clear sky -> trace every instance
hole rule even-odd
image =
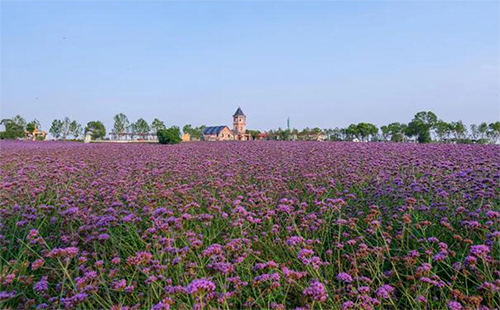
[[[288,116],[293,127],[334,127],[364,121],[380,125],[395,121],[408,122],[417,111],[431,110],[446,121],[461,120],[467,123],[500,120],[500,28],[499,19],[500,5],[498,1],[440,1],[294,2],[231,2],[101,1],[5,2],[0,3],[1,72],[0,117],[5,118],[20,114],[28,120],[38,118],[46,131],[53,119],[68,116],[84,124],[91,120],[102,120],[110,132],[113,115],[122,111],[133,121],[141,117],[150,122],[157,116],[168,125],[216,125],[233,123],[231,116],[239,105],[247,115],[249,128],[262,130],[286,126]]]

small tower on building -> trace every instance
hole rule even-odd
[[[246,132],[246,117],[240,107],[239,107],[233,116],[233,130],[236,135],[244,135]]]

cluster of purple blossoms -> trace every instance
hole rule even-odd
[[[54,257],[69,258],[74,257],[79,253],[79,249],[75,247],[70,247],[66,248],[56,248],[50,251],[50,252],[45,256],[50,258]]]
[[[215,291],[216,287],[216,285],[211,281],[207,279],[196,279],[191,282],[186,288],[186,292],[192,295],[203,294],[209,293],[210,292]]]
[[[391,296],[395,289],[392,286],[388,285],[383,285],[375,291],[375,292],[377,296],[382,298],[385,299],[391,298]]]
[[[455,301],[450,301],[448,304],[448,309],[451,310],[459,310],[463,309],[463,307],[459,302]]]
[[[478,257],[483,258],[487,256],[490,252],[490,248],[486,245],[475,245],[471,247],[470,253]]]
[[[48,280],[47,282],[48,277],[47,276],[43,276],[37,283],[35,283],[33,287],[34,291],[39,292],[37,293],[42,293],[46,291],[47,291],[48,287]]]
[[[309,286],[305,288],[303,292],[306,296],[311,298],[315,301],[320,302],[324,302],[327,300],[328,296],[325,286],[320,282],[317,280],[312,280],[309,285]]]
[[[352,277],[347,273],[341,272],[343,273],[339,273],[336,277],[336,279],[343,282],[350,283],[353,281]]]

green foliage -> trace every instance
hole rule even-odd
[[[197,127],[192,127],[192,125],[188,124],[184,126],[182,131],[185,133],[187,133],[193,138],[197,139],[201,139],[203,130],[204,130],[206,126],[204,125]]]
[[[387,127],[388,133],[390,134],[392,143],[393,142],[403,142],[404,140],[404,133],[406,129],[407,125],[396,122],[392,122],[394,123],[390,123]]]
[[[246,133],[251,135],[252,139],[255,140],[259,137],[258,136],[261,132],[257,130],[246,130]]]
[[[497,141],[500,137],[500,122],[493,122],[495,123],[490,123],[488,126],[488,131],[487,135],[489,136],[492,141],[492,143],[496,143]]]
[[[418,133],[417,140],[420,143],[430,143],[432,141],[431,138],[430,131],[428,130],[424,131],[422,131]]]
[[[24,136],[24,127],[26,123],[23,118],[18,115],[18,116],[15,117],[11,119],[4,119],[0,121],[0,125],[4,125],[5,129],[5,131],[0,132],[0,139],[8,139],[12,140],[25,137]]]
[[[50,130],[49,128],[49,132],[55,139],[59,139],[61,137],[64,124],[63,125],[63,121],[57,119],[53,121]]]
[[[83,130],[82,126],[74,120],[69,124],[69,132],[76,140],[82,134]]]
[[[151,129],[148,123],[142,118],[141,118],[137,120],[134,127],[135,132],[138,133],[144,134],[149,133]]]
[[[36,129],[41,130],[41,126],[40,122],[36,119],[26,124],[26,131],[33,133]]]
[[[370,123],[363,123],[363,122],[356,125],[357,129],[357,132],[363,141],[366,140],[371,136],[373,138],[378,132],[378,128],[374,125]]]
[[[437,136],[440,141],[444,141],[444,140],[448,139],[453,129],[452,125],[442,120],[440,120],[436,122],[435,127],[435,132]]]
[[[158,120],[160,119],[155,118],[152,123],[151,127],[154,133],[158,133],[156,132],[160,130],[166,129],[166,127],[163,121]]]
[[[65,117],[63,121],[62,132],[62,137],[65,141],[70,133],[70,131],[69,127],[71,122],[69,118],[67,117]]]
[[[458,121],[456,122],[452,122],[451,125],[452,130],[454,134],[456,140],[461,140],[465,139],[466,133],[467,135],[467,130],[465,126],[462,121]]]
[[[417,113],[409,124],[406,130],[406,134],[411,137],[416,136],[419,143],[427,143],[431,142],[431,135],[430,130],[434,128],[437,122],[437,116],[433,112],[427,111],[427,112],[423,111]]]
[[[128,118],[125,114],[121,113],[120,113],[116,115],[115,115],[113,119],[114,119],[114,123],[113,132],[118,133],[125,133],[128,129],[130,124]]]
[[[104,124],[100,121],[90,121],[85,128],[85,134],[90,134],[90,135],[93,140],[105,138],[104,137],[106,134],[106,130]]]
[[[179,127],[175,126],[173,126],[168,129],[164,129],[157,131],[157,133],[158,139],[160,144],[176,144],[181,142],[181,135]]]
[[[25,128],[27,123],[25,119],[22,116],[18,115],[17,115],[12,118],[12,121],[23,128],[23,131]]]

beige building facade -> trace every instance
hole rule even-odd
[[[239,107],[233,115],[233,129],[230,129],[227,125],[217,126],[213,126],[207,127],[203,130],[202,135],[204,141],[221,141],[244,140],[251,140],[251,135],[246,132],[246,116]]]

